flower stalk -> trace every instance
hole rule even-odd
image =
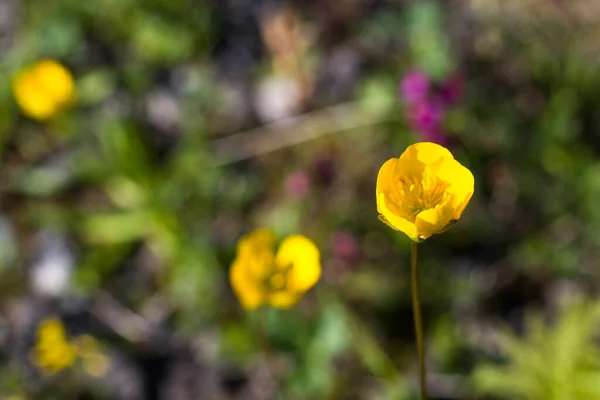
[[[273,365],[276,360],[276,355],[270,340],[269,337],[269,308],[266,306],[262,306],[258,311],[258,321],[257,321],[259,344],[264,358],[265,368],[272,383],[273,396],[274,400],[279,399],[282,392],[279,380],[279,377]]]
[[[425,356],[419,286],[417,245],[435,234],[446,231],[460,218],[474,193],[474,177],[470,170],[459,163],[448,149],[435,143],[421,142],[409,146],[400,157],[387,160],[379,170],[376,186],[376,197],[379,219],[392,228],[405,234],[412,240],[411,255],[411,275],[412,299],[418,356],[420,400],[426,400],[426,383]]]
[[[414,320],[418,355],[419,395],[420,400],[425,400],[427,395],[426,392],[426,384],[425,353],[423,335],[423,329],[421,309],[419,286],[418,261],[418,243],[415,241],[411,241],[411,276],[412,298]]]

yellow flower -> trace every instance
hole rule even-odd
[[[21,70],[14,78],[12,82],[12,88],[16,101],[23,113],[32,118],[41,121],[45,121],[56,115],[66,107],[72,103],[75,97],[75,88],[72,74],[61,64],[55,60],[45,59]]]
[[[437,144],[425,142],[411,145],[398,159],[391,159],[385,162],[379,171],[376,188],[377,204],[380,219],[393,228],[403,232],[415,241],[420,241],[447,229],[460,218],[474,191],[474,179],[472,173],[458,162],[447,149]]]
[[[74,344],[80,357],[83,362],[83,369],[90,375],[94,377],[101,377],[106,375],[110,367],[110,359],[100,351],[100,347],[96,339],[90,335],[84,334],[74,339]]]
[[[316,284],[321,274],[320,256],[319,251],[313,242],[301,235],[293,235],[286,238],[275,254],[275,238],[272,232],[264,229],[258,229],[243,237],[238,244],[236,257],[230,270],[230,282],[242,306],[247,309],[254,309],[262,305],[270,305],[277,308],[288,308],[297,302],[303,293]]]
[[[64,327],[60,320],[56,318],[49,318],[42,321],[38,329],[37,336],[37,340],[34,351],[34,361],[46,374],[51,375],[56,373],[63,369],[72,366],[76,359],[76,349],[67,340]]]

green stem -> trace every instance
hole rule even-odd
[[[270,360],[272,353],[270,342],[268,336],[268,308],[265,306],[260,309],[258,319],[259,336],[260,346],[264,356],[268,364]]]
[[[265,366],[268,373],[269,374],[274,386],[274,397],[275,399],[279,398],[280,389],[278,377],[272,367],[274,359],[274,352],[269,339],[268,332],[268,316],[269,310],[266,306],[259,310],[259,320],[258,322],[260,346],[265,359]]]
[[[413,311],[415,327],[418,356],[419,386],[420,400],[426,400],[426,386],[425,353],[423,337],[423,331],[421,311],[419,287],[419,278],[417,264],[418,257],[417,246],[417,242],[412,241],[411,252],[411,277],[412,295]]]

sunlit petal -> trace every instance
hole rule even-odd
[[[472,173],[458,162],[446,148],[437,144],[425,142],[409,146],[399,159],[392,159],[385,162],[379,171],[376,188],[377,209],[380,219],[393,228],[403,232],[412,239],[418,241],[449,228],[455,220],[460,218],[474,191],[474,179]]]
[[[278,268],[291,268],[287,290],[295,292],[302,292],[307,290],[317,282],[321,274],[320,256],[319,251],[313,242],[301,235],[291,235],[282,242],[276,255],[275,262]]]

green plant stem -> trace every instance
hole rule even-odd
[[[418,356],[419,390],[420,396],[419,395],[420,400],[425,400],[427,396],[426,391],[425,348],[424,348],[423,331],[419,289],[418,260],[417,242],[413,241],[411,248],[411,277],[412,297],[413,311],[415,327]]]
[[[268,336],[268,313],[269,311],[267,307],[262,307],[259,311],[259,319],[258,323],[259,333],[259,338],[261,349],[266,360],[268,365],[271,357],[272,350]]]
[[[266,306],[259,310],[259,319],[258,323],[259,331],[259,338],[261,349],[265,358],[265,367],[272,380],[274,387],[274,393],[275,399],[279,398],[280,388],[278,378],[272,367],[274,353],[268,335],[268,309]]]

